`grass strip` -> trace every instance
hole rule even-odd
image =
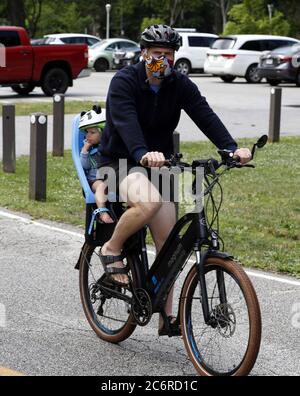
[[[15,108],[16,116],[27,116],[31,114],[40,112],[49,115],[53,114],[53,102],[40,102],[38,103],[16,103]],[[88,111],[96,104],[100,104],[103,109],[106,105],[105,102],[81,101],[65,101],[65,114],[76,114],[81,112],[84,110]],[[0,106],[0,116],[2,116],[2,106]]]

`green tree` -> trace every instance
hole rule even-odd
[[[15,25],[25,27],[25,23],[26,15],[24,0],[6,0],[6,13],[8,21],[13,25]]]
[[[0,3],[0,24],[6,24],[24,26],[29,32],[30,36],[40,37],[45,34],[56,32],[85,32],[106,37],[106,13],[105,6],[108,2],[112,5],[111,16],[111,36],[116,37],[122,35],[137,41],[140,31],[148,24],[162,22],[177,27],[192,27],[204,32],[222,33],[226,24],[225,33],[231,33],[250,32],[287,34],[290,26],[290,35],[300,38],[300,0],[164,0],[96,0],[89,2],[81,0],[3,0]],[[272,3],[275,8],[271,24],[270,22],[267,9],[267,3]]]
[[[241,4],[234,5],[229,12],[229,22],[225,25],[224,34],[265,34],[288,35],[290,30],[290,25],[283,13],[275,9],[271,20],[270,20],[265,0],[244,0]]]
[[[222,31],[223,31],[227,22],[228,18],[228,14],[230,9],[234,4],[238,2],[238,0],[212,0],[212,2],[216,9],[217,10],[219,11],[222,22]]]
[[[165,23],[175,27],[190,28],[195,28],[200,31],[204,32],[212,32],[216,30],[215,25],[215,11],[216,7],[211,0],[183,0],[179,1],[173,0],[167,0],[163,2],[160,0],[143,0],[143,5],[150,7],[150,15],[154,18],[161,18]]]
[[[283,12],[287,19],[290,24],[290,35],[293,37],[300,39],[300,26],[299,22],[300,18],[300,4],[299,0],[273,0],[274,4],[276,8],[282,12]]]
[[[145,17],[142,21],[140,30],[141,32],[149,26],[157,24],[163,24],[165,23],[161,18],[157,17],[155,18],[154,16],[153,18]]]
[[[46,34],[57,33],[74,33],[83,33],[88,30],[93,21],[93,17],[83,14],[79,8],[77,2],[74,1],[70,2],[63,2],[56,0],[44,0],[44,3],[40,17],[38,27],[36,31],[36,36],[41,37]]]

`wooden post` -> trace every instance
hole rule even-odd
[[[47,116],[41,113],[36,113],[31,115],[31,126],[30,149],[30,161],[29,198],[33,200],[40,201],[46,201],[47,161]]]
[[[4,105],[2,108],[3,130],[3,168],[4,172],[9,173],[15,173],[16,169],[16,159],[15,136],[15,105]]]
[[[277,88],[271,88],[270,114],[269,135],[269,141],[274,143],[275,142],[279,142],[280,138],[280,134],[281,112],[282,90],[282,88],[275,87]]]
[[[64,126],[65,96],[62,94],[55,94],[53,98],[53,156],[64,157]]]

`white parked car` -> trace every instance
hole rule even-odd
[[[175,53],[175,68],[182,73],[187,75],[191,72],[195,70],[199,70],[203,71],[206,58],[207,51],[218,37],[218,36],[213,34],[207,33],[201,33],[195,32],[193,28],[192,31],[187,30],[176,29],[182,38],[182,45],[179,50],[179,51]]]
[[[204,66],[205,73],[214,74],[212,75],[218,76],[225,82],[231,82],[237,77],[244,77],[248,83],[257,83],[262,80],[257,71],[260,57],[264,51],[271,51],[279,47],[291,45],[299,41],[289,37],[269,35],[229,35],[218,39],[213,44],[211,49],[207,51],[207,57]]]
[[[64,34],[52,34],[44,36],[45,42],[47,44],[87,44],[89,48],[90,47],[95,44],[101,41],[99,37],[86,34],[68,33]]]

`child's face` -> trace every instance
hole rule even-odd
[[[86,139],[90,144],[95,145],[99,144],[101,139],[101,130],[95,127],[93,128],[88,128],[87,131],[86,135]]]

